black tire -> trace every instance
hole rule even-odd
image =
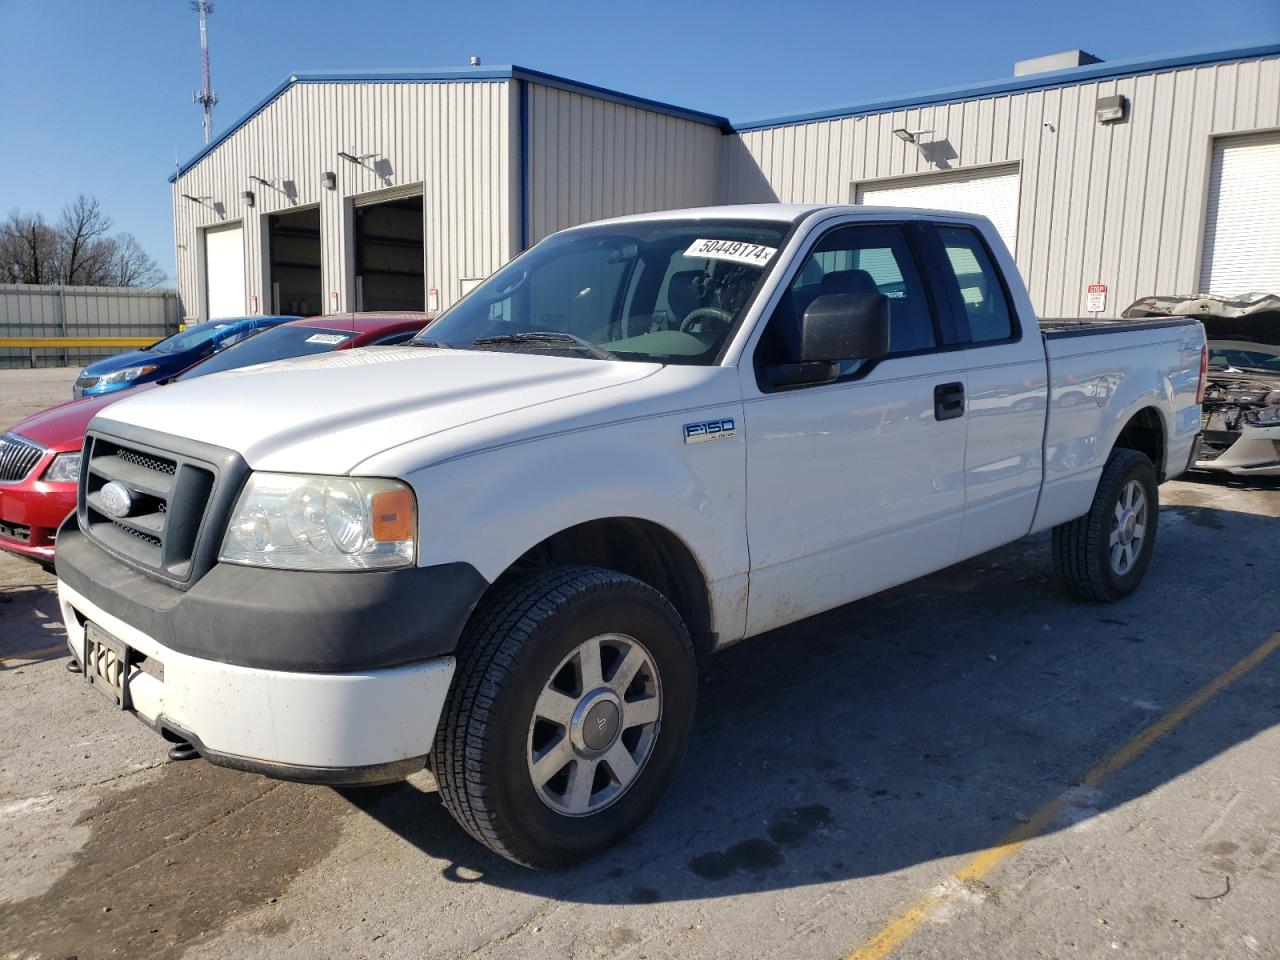
[[[569,866],[609,846],[634,830],[653,810],[678,771],[692,727],[697,684],[695,655],[686,627],[672,605],[660,593],[635,578],[601,568],[576,566],[552,569],[513,582],[482,603],[460,639],[456,671],[437,730],[431,761],[444,806],[469,834],[505,858],[532,868],[551,869]],[[661,713],[650,753],[628,788],[614,802],[595,813],[571,817],[553,809],[538,795],[527,762],[534,705],[560,664],[583,642],[607,633],[623,633],[642,643],[656,666],[661,686]]]
[[[1131,449],[1117,449],[1112,452],[1105,466],[1089,512],[1085,516],[1053,528],[1052,545],[1055,568],[1069,590],[1077,597],[1101,601],[1116,601],[1131,593],[1141,582],[1149,564],[1155,546],[1159,516],[1158,482],[1155,467],[1145,454]],[[1139,483],[1146,498],[1147,512],[1143,539],[1128,569],[1118,571],[1112,561],[1111,537],[1117,504],[1132,481]]]

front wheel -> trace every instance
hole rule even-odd
[[[1110,601],[1121,599],[1139,586],[1150,562],[1156,538],[1159,507],[1156,469],[1147,456],[1135,450],[1119,449],[1113,451],[1105,466],[1089,512],[1082,517],[1053,528],[1053,555],[1056,569],[1070,591],[1081,598]]]
[[[476,614],[460,642],[457,669],[431,754],[443,804],[471,835],[507,859],[536,868],[564,867],[607,847],[635,829],[654,808],[677,772],[692,725],[696,687],[696,667],[692,645],[679,615],[661,594],[632,577],[600,568],[566,567],[535,574],[497,591]]]

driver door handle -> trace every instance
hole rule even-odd
[[[965,410],[964,384],[960,382],[953,382],[936,385],[934,389],[935,419],[941,421],[962,417]]]

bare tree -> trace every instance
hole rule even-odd
[[[57,282],[57,267],[59,240],[56,230],[47,223],[41,214],[28,215],[14,209],[0,226],[0,282],[35,284]]]
[[[102,212],[98,200],[81,194],[63,209],[58,228],[60,243],[60,282],[69,285],[103,285],[110,261],[111,252],[106,242],[113,222]]]
[[[131,233],[123,232],[110,239],[113,250],[110,262],[109,285],[128,287],[153,287],[159,285],[164,279],[164,275],[154,258],[147,254],[137,239]]]
[[[64,208],[56,225],[51,225],[40,213],[28,214],[14,209],[0,225],[0,282],[97,286],[155,286],[164,279],[163,273],[134,236],[126,232],[111,234],[112,223],[96,199],[82,194]]]

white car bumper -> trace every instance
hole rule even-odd
[[[1280,425],[1264,427],[1245,425],[1238,439],[1216,457],[1209,459],[1204,458],[1205,451],[1202,446],[1201,458],[1196,461],[1195,468],[1201,470],[1230,473],[1236,475],[1280,476]]]
[[[60,579],[59,598],[71,653],[84,665],[86,620],[147,659],[128,668],[126,707],[151,726],[174,739],[189,739],[209,761],[289,779],[329,783],[370,783],[398,779],[422,767],[429,752],[456,662],[449,656],[410,665],[352,673],[306,673],[245,667],[199,658],[174,651],[94,604]]]

